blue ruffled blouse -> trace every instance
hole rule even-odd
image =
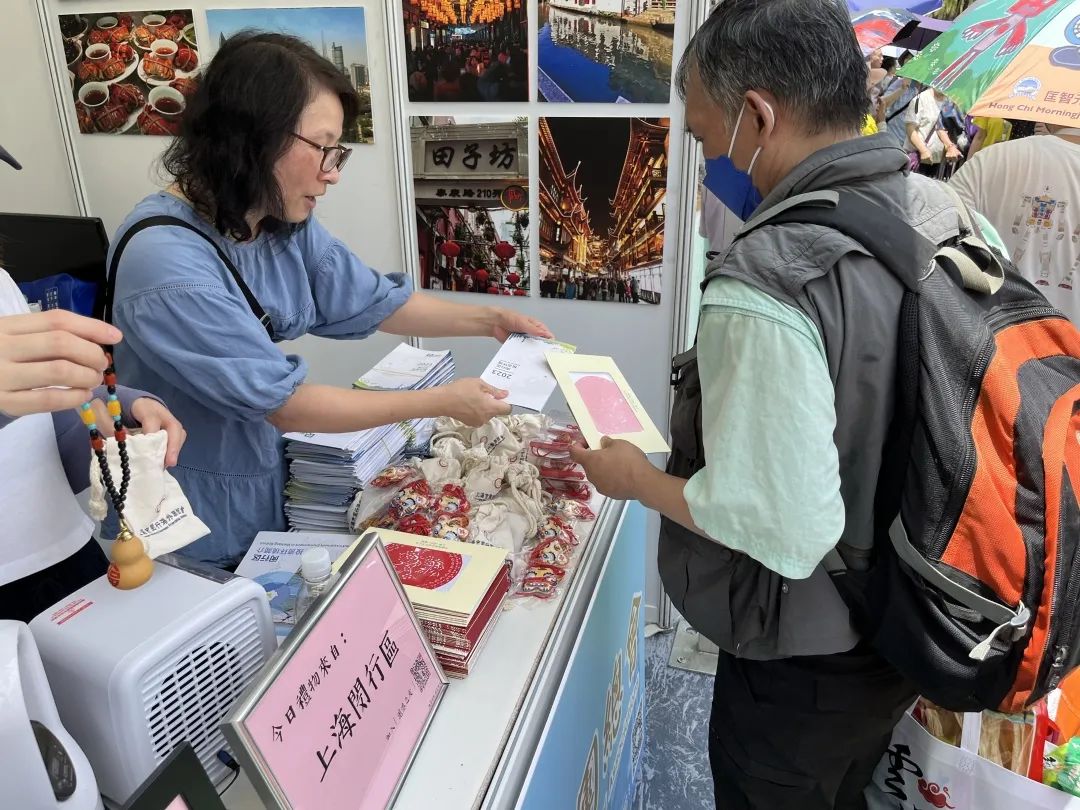
[[[307,367],[302,357],[286,354],[268,337],[213,247],[196,234],[178,226],[154,226],[133,235],[121,256],[115,285],[114,322],[125,333],[114,357],[121,382],[159,395],[188,431],[188,438],[173,473],[211,534],[183,550],[187,555],[221,566],[236,565],[260,530],[284,530],[283,495],[287,474],[281,435],[266,419],[286,402],[306,377]],[[185,220],[209,235],[228,255],[267,314],[280,341],[310,334],[339,339],[361,339],[373,333],[412,293],[412,282],[404,273],[380,274],[367,266],[313,217],[288,237],[263,234],[248,243],[238,243],[219,234],[185,202],[167,193],[155,193],[140,202],[117,231],[113,246],[135,221],[165,214]]]

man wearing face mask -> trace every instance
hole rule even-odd
[[[724,0],[689,43],[677,76],[689,130],[701,144],[708,168],[704,184],[747,228],[707,269],[696,349],[675,359],[676,395],[671,419],[672,453],[665,473],[629,443],[604,439],[600,449],[573,451],[599,491],[616,499],[636,499],[663,516],[658,561],[667,593],[690,624],[720,646],[710,727],[710,752],[717,806],[726,810],[846,810],[866,807],[863,793],[915,688],[857,634],[850,612],[825,567],[864,570],[877,536],[896,516],[876,504],[883,465],[889,458],[895,395],[902,286],[868,250],[831,228],[793,222],[761,225],[802,194],[843,189],[903,219],[937,245],[958,236],[957,207],[944,185],[908,172],[908,156],[890,133],[858,138],[867,105],[867,71],[844,7],[821,0]]]

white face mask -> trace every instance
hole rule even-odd
[[[726,155],[729,160],[733,160],[732,155],[735,140],[736,140],[746,106],[745,101],[740,109]],[[756,161],[763,148],[759,146],[755,152],[745,173],[748,175],[751,174]],[[775,114],[771,105],[763,101],[763,103],[768,110],[775,126]]]
[[[746,107],[745,101],[739,112],[726,155],[715,159],[707,160],[704,185],[720,202],[744,222],[749,220],[762,202],[762,194],[755,188],[750,174],[762,150],[759,146],[752,158],[748,169],[744,171],[737,168],[733,162],[732,153]],[[765,105],[775,125],[775,116],[773,108],[766,101]]]

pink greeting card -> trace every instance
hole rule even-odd
[[[570,354],[548,354],[547,360],[586,441],[591,448],[598,448],[604,436],[628,441],[647,453],[667,452],[669,447],[647,414],[611,357]]]

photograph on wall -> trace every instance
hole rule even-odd
[[[528,61],[527,0],[403,0],[406,65],[409,100],[415,102],[522,102],[528,100]]]
[[[411,138],[417,235],[422,288],[427,289],[505,295],[527,296],[530,286],[529,198],[528,183],[528,119],[524,117],[412,117]]]
[[[84,134],[176,135],[188,99],[195,90],[201,66],[200,44],[190,10],[113,11],[60,15],[58,22],[79,131]]]
[[[215,49],[229,37],[243,30],[255,30],[289,34],[304,40],[345,75],[360,97],[360,113],[356,120],[344,124],[342,143],[374,143],[365,9],[357,7],[312,7],[299,8],[220,9],[206,11],[209,40]]]
[[[638,103],[668,103],[670,99],[676,0],[547,0],[539,5],[537,54],[538,58],[537,100],[549,102]]]
[[[665,226],[669,118],[562,118],[546,117],[539,120],[540,177],[539,280],[540,297],[640,304],[660,304]]]

